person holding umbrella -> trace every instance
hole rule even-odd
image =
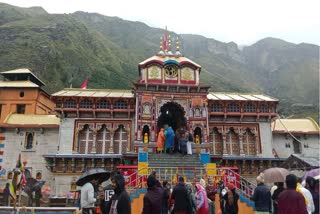
[[[94,196],[94,186],[98,185],[99,179],[99,177],[97,176],[92,176],[89,182],[82,186],[81,191],[81,203],[82,213],[85,214],[94,214],[95,212],[95,203],[97,199]]]
[[[95,214],[95,201],[101,197],[99,195],[96,199],[95,197],[94,190],[94,186],[96,186],[103,180],[101,179],[106,180],[110,177],[110,173],[105,170],[101,168],[96,168],[89,170],[79,177],[79,178],[76,183],[77,186],[81,186],[81,196],[80,201],[82,212],[84,214]]]

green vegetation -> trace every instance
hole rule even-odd
[[[28,67],[47,83],[48,92],[54,92],[70,86],[79,87],[85,78],[90,78],[88,88],[132,88],[132,81],[138,80],[138,63],[156,54],[159,46],[159,38],[164,35],[164,30],[150,27],[143,23],[128,21],[115,17],[109,17],[92,13],[77,12],[72,14],[49,14],[40,7],[22,8],[0,3],[0,70],[2,71],[24,67]],[[233,42],[225,43],[197,35],[180,35],[170,32],[174,40],[179,35],[181,43],[181,51],[184,55],[202,66],[201,80],[203,84],[210,85],[213,91],[231,91],[264,93],[280,99],[279,112],[285,116],[300,117],[311,116],[318,121],[319,117],[319,46],[308,44],[292,44],[279,39],[267,38],[241,50]]]

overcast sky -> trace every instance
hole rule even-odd
[[[280,38],[290,42],[297,43],[305,42],[320,45],[320,0],[208,0],[161,0],[157,1],[147,0],[46,0],[0,0],[2,2],[24,7],[36,6],[40,6],[50,13],[71,13],[76,11],[95,12],[109,16],[117,16],[124,19],[143,22],[153,27],[165,28],[166,25],[169,30],[178,33],[183,33],[198,34],[224,42],[234,41],[239,45],[246,45],[251,44],[263,38],[268,37]]]

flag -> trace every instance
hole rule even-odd
[[[165,34],[163,42],[163,47],[165,51],[167,50],[168,36],[167,26],[165,29]]]
[[[9,186],[9,190],[10,196],[14,201],[16,198],[16,190],[14,182],[14,179],[12,179],[12,181]]]
[[[18,159],[16,164],[16,168],[20,169],[22,171],[23,170],[23,166],[21,160],[21,154],[19,154]]]
[[[27,182],[26,178],[25,173],[23,170],[22,173],[20,181],[21,189],[25,189],[24,188]]]
[[[85,80],[80,87],[82,89],[86,89],[87,88],[88,80],[89,79],[85,79]]]

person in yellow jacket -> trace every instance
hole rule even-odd
[[[309,190],[305,188],[301,185],[302,179],[300,178],[299,177],[296,189],[297,192],[301,193],[304,197],[306,206],[308,213],[308,214],[312,214],[315,210],[315,208],[312,195]]]

